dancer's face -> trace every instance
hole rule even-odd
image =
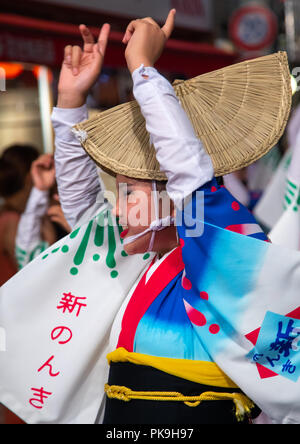
[[[155,197],[152,192],[152,182],[148,180],[132,179],[121,175],[117,175],[117,189],[118,193],[116,205],[113,213],[119,218],[119,222],[124,230],[122,236],[125,240],[128,237],[136,235],[146,230],[155,219],[154,200]],[[175,247],[177,243],[176,230],[173,225],[161,231],[156,233],[153,251],[163,253],[170,250]],[[165,190],[165,185],[157,183],[157,189],[159,196],[159,201],[158,205],[159,217],[163,218],[170,215],[174,216],[174,205],[170,200]],[[129,244],[124,246],[125,251],[129,254],[134,254],[143,253],[148,250],[152,232],[149,232]]]

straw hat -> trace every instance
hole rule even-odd
[[[174,90],[190,119],[198,136],[212,160],[216,176],[224,175],[249,165],[264,155],[276,144],[283,133],[289,116],[292,98],[290,74],[286,52],[279,52],[274,54],[243,62],[184,81],[174,81]],[[135,100],[103,112],[73,127],[83,146],[92,159],[103,169],[113,175],[120,174],[134,178],[157,180],[166,180],[166,176],[161,172],[156,157],[154,147],[150,146],[150,139],[145,126],[145,121]]]

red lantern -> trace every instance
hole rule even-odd
[[[23,72],[24,68],[22,64],[12,63],[0,62],[0,68],[4,69],[5,73],[6,79],[13,79],[17,77]]]

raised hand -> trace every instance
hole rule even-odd
[[[104,24],[101,29],[96,43],[91,31],[84,25],[80,25],[79,28],[84,44],[83,49],[79,46],[73,46],[69,45],[65,47],[65,52],[64,59],[61,70],[58,88],[58,107],[65,108],[73,108],[82,106],[85,102],[89,91],[96,81],[101,72],[102,67],[107,45],[110,31],[110,24]]]
[[[40,190],[45,191],[50,190],[55,183],[55,172],[54,159],[52,155],[48,154],[43,154],[35,161],[33,163],[31,167],[31,175],[33,182],[34,186]]]
[[[146,66],[154,66],[155,63],[159,58],[164,48],[167,41],[170,37],[174,29],[176,10],[172,9],[169,13],[166,21],[163,27],[160,27],[153,19],[149,17],[132,21],[127,28],[122,42],[127,45],[125,53],[128,68],[131,73],[142,64]]]

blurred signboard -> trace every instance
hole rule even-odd
[[[132,0],[84,0],[38,0],[41,2],[57,4],[61,6],[65,6],[116,15],[129,18],[134,17],[134,18],[151,16],[155,20],[162,22],[167,16],[170,9],[177,8],[177,13],[176,22],[177,26],[206,32],[211,31],[213,24],[212,15],[213,17],[213,2],[210,0]]]
[[[27,35],[25,36],[21,33],[2,32],[0,29],[0,60],[7,60],[23,62],[36,63],[43,65],[52,66],[58,65],[61,61],[61,54],[63,54],[64,48],[64,42],[50,38],[41,38],[35,35]]]
[[[23,62],[44,65],[55,69],[60,67],[63,59],[64,48],[67,44],[80,45],[81,42],[78,30],[76,35],[58,35],[54,33],[48,32],[42,35],[36,30],[29,31],[16,28],[10,31],[2,31],[0,22],[0,61],[6,61]],[[209,45],[201,44],[182,44],[176,41],[176,45],[168,46],[162,58],[157,62],[157,68],[163,71],[181,73],[188,77],[192,77],[212,71],[234,63],[236,58],[236,54],[227,53]],[[105,60],[105,65],[115,68],[126,67],[126,61],[124,55],[124,46],[121,42],[121,37],[118,41],[111,39]]]
[[[236,10],[231,18],[229,25],[229,30],[231,38],[237,48],[243,51],[259,51],[270,47],[274,42],[276,38],[278,28],[277,19],[274,13],[268,8],[264,6],[256,4],[249,4]]]

